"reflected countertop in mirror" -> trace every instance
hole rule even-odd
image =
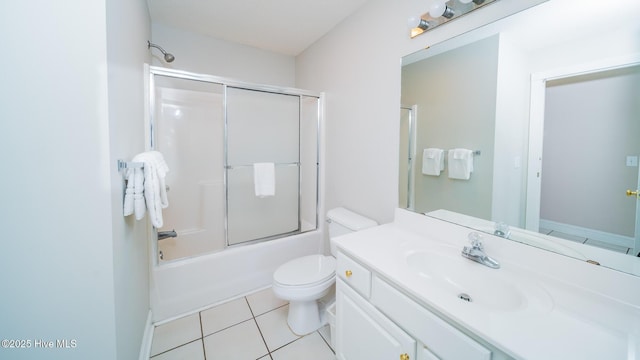
[[[530,246],[549,251],[583,261],[613,269],[637,276],[640,276],[640,259],[620,253],[582,244],[577,242],[557,237],[531,231],[511,226],[509,226],[507,231],[503,231],[508,239]],[[449,222],[464,226],[468,228],[497,236],[504,237],[502,234],[498,235],[496,233],[499,223],[446,210],[440,209],[425,214],[425,215]]]

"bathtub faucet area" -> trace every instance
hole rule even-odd
[[[162,240],[164,239],[177,237],[177,232],[174,230],[170,230],[172,231],[159,231],[157,235],[157,240]]]

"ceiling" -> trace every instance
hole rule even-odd
[[[183,30],[291,56],[297,55],[323,36],[343,20],[353,13],[368,0],[166,0],[147,0],[152,22]]]

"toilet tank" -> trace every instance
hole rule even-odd
[[[379,224],[375,221],[342,207],[338,207],[328,211],[327,216],[327,220],[329,223],[329,234],[330,240],[342,235],[372,227]],[[332,240],[331,243],[331,252],[335,257],[336,250]]]

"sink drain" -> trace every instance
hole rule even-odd
[[[458,295],[458,298],[465,301],[470,302],[472,301],[471,296],[465,293],[462,293]]]

